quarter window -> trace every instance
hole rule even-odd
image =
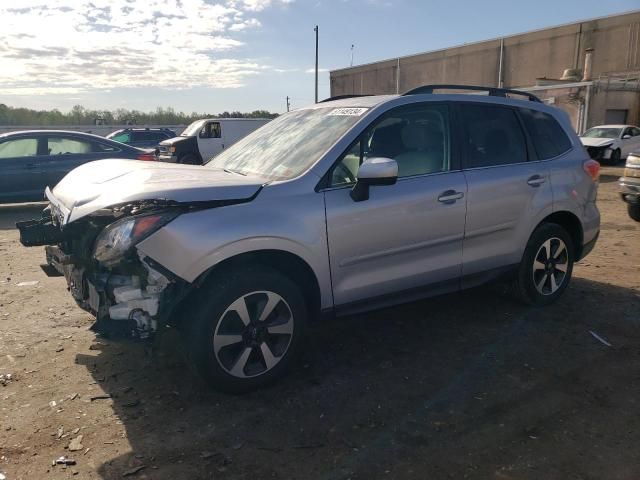
[[[525,162],[528,160],[525,137],[515,112],[511,108],[498,107],[490,105],[468,105],[462,105],[461,112],[462,121],[465,127],[464,140],[468,168],[484,167]]]
[[[341,157],[331,171],[330,180],[331,187],[355,183],[359,166],[368,158],[381,157],[395,159],[398,165],[398,177],[407,177],[447,171],[450,167],[449,115],[447,105],[411,105],[394,109],[380,117]]]
[[[117,152],[121,151],[121,150],[112,145],[100,143],[96,142],[97,143],[91,143],[92,147],[92,151],[96,153],[111,152]]]
[[[38,140],[34,138],[19,138],[21,139],[10,140],[0,143],[0,158],[9,158],[33,156],[37,155],[38,144]]]
[[[538,159],[543,160],[555,157],[564,153],[571,148],[571,143],[567,135],[557,121],[550,115],[543,112],[527,109],[520,110],[526,128],[532,140]]]

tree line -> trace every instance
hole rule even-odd
[[[256,110],[248,113],[236,111],[230,112],[226,111],[216,114],[193,112],[189,114],[182,112],[177,112],[172,108],[166,108],[158,107],[154,112],[142,112],[137,110],[117,109],[113,111],[105,110],[95,110],[87,109],[80,105],[76,105],[69,112],[62,112],[58,109],[48,110],[39,110],[11,107],[0,103],[0,125],[50,126],[67,125],[94,125],[98,124],[111,125],[143,125],[147,124],[162,125],[175,125],[188,124],[195,120],[205,118],[274,118],[279,115],[265,110]]]

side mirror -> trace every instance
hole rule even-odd
[[[633,137],[629,134],[626,134],[622,136],[622,139],[629,139]]]
[[[392,185],[396,183],[398,174],[398,166],[396,161],[390,158],[378,157],[374,157],[366,160],[360,167],[357,174],[357,181],[350,193],[351,198],[356,202],[368,200],[369,196],[369,187],[379,185]]]

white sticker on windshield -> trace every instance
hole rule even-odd
[[[331,116],[360,116],[368,110],[368,108],[338,108],[333,110],[328,114]]]

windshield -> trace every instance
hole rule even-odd
[[[592,128],[586,131],[582,136],[588,138],[618,138],[622,132],[622,128],[602,128],[598,127],[596,128]]]
[[[199,132],[201,129],[204,122],[204,120],[198,120],[193,122],[187,127],[185,129],[180,135],[181,136],[186,136],[184,137],[192,136],[196,136]]]
[[[275,180],[284,180],[294,178],[309,168],[355,123],[366,110],[362,108],[346,109],[331,108],[306,109],[290,112],[275,119],[238,142],[208,162],[206,167],[219,168],[245,175],[255,175]]]

